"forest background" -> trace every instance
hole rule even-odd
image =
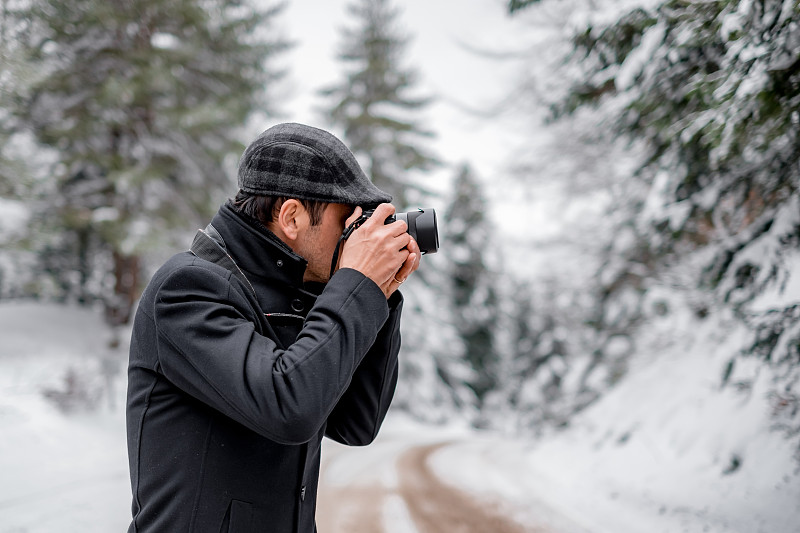
[[[219,0],[138,0],[133,2],[0,0],[0,302],[35,301],[84,306],[101,314],[108,328],[108,350],[119,357],[82,368],[71,368],[43,394],[65,411],[98,408],[103,373],[125,365],[125,335],[140,291],[155,268],[190,239],[235,187],[235,165],[245,144],[267,125],[299,117],[342,136],[377,185],[391,192],[399,209],[434,206],[439,213],[443,244],[406,286],[401,377],[394,408],[428,423],[464,422],[474,427],[539,440],[564,431],[639,373],[673,362],[681,370],[681,353],[706,364],[684,367],[701,375],[665,374],[671,395],[637,397],[637,417],[597,431],[622,446],[648,433],[648,417],[671,405],[684,415],[667,423],[676,432],[723,439],[745,409],[750,430],[714,448],[712,461],[719,476],[734,476],[767,450],[781,449],[775,483],[796,487],[800,448],[800,9],[797,1],[521,0],[487,3],[514,28],[500,44],[460,37],[456,45],[479,64],[499,63],[503,70],[485,94],[461,71],[450,86],[433,87],[407,59],[417,31],[404,23],[403,3],[380,0],[351,1],[334,50],[313,51],[336,59],[337,71],[318,80],[288,60],[294,47],[302,48],[303,31],[288,36],[285,17],[298,6]],[[680,410],[683,386],[694,378],[703,381],[702,399],[730,404],[720,419],[697,421]],[[291,98],[298,85],[315,87],[307,102]]]

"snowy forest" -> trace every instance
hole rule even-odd
[[[419,1],[351,0],[335,4],[342,17],[332,49],[316,51],[335,64],[336,77],[299,80],[312,92],[314,124],[335,133],[349,146],[374,184],[391,193],[398,211],[433,206],[439,214],[441,244],[405,286],[400,376],[392,411],[415,428],[461,427],[460,433],[520,445],[509,453],[561,488],[538,487],[538,498],[561,515],[566,507],[614,510],[587,512],[587,523],[546,523],[554,531],[666,531],[799,532],[800,517],[800,4],[795,0],[479,0],[516,33],[495,45],[479,38],[481,21],[455,39],[463,56],[514,71],[493,84],[492,98],[475,101],[457,85],[431,90],[421,58],[410,54],[422,31],[405,17]],[[236,164],[246,144],[269,125],[292,120],[292,52],[305,39],[302,28],[287,32],[292,4],[261,0],[0,0],[0,457],[14,481],[27,477],[18,451],[49,422],[65,431],[101,411],[104,427],[123,417],[128,335],[137,300],[152,273],[172,254],[187,249],[194,234],[236,190]],[[502,130],[501,142],[472,150],[475,160],[447,148],[450,131],[434,118],[448,105],[471,123]],[[35,523],[12,487],[0,489],[0,531],[57,531]],[[493,490],[491,482],[453,474],[478,456],[467,446],[436,462],[444,475],[477,492]],[[445,16],[458,23],[461,4],[447,1]],[[504,498],[531,511],[522,489]],[[32,476],[21,494],[35,493],[40,476]],[[76,521],[75,531],[110,531]],[[76,356],[68,360],[55,356],[58,346]],[[47,342],[50,330],[63,330],[66,336]]]

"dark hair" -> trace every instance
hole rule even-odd
[[[292,198],[284,196],[271,196],[255,194],[239,190],[233,201],[233,205],[238,211],[259,221],[265,226],[272,222],[279,211],[283,203]],[[297,199],[308,211],[311,223],[314,226],[321,224],[324,211],[328,204],[320,201]]]

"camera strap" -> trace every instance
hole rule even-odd
[[[347,240],[354,230],[358,228],[364,222],[365,218],[362,216],[357,219],[353,222],[344,230],[337,243],[332,259],[329,277],[329,279],[332,277],[335,271],[341,249],[345,240]]]

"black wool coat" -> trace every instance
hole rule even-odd
[[[348,445],[366,445],[375,438],[389,406],[396,384],[402,297],[396,292],[388,301],[376,284],[356,270],[340,269],[326,285],[314,288],[302,283],[306,262],[260,225],[225,204],[212,221],[230,253],[255,289],[256,295],[227,269],[186,252],[173,256],[156,273],[141,297],[133,327],[128,375],[127,426],[133,517],[128,533],[231,532],[309,533],[313,531],[322,435]]]

